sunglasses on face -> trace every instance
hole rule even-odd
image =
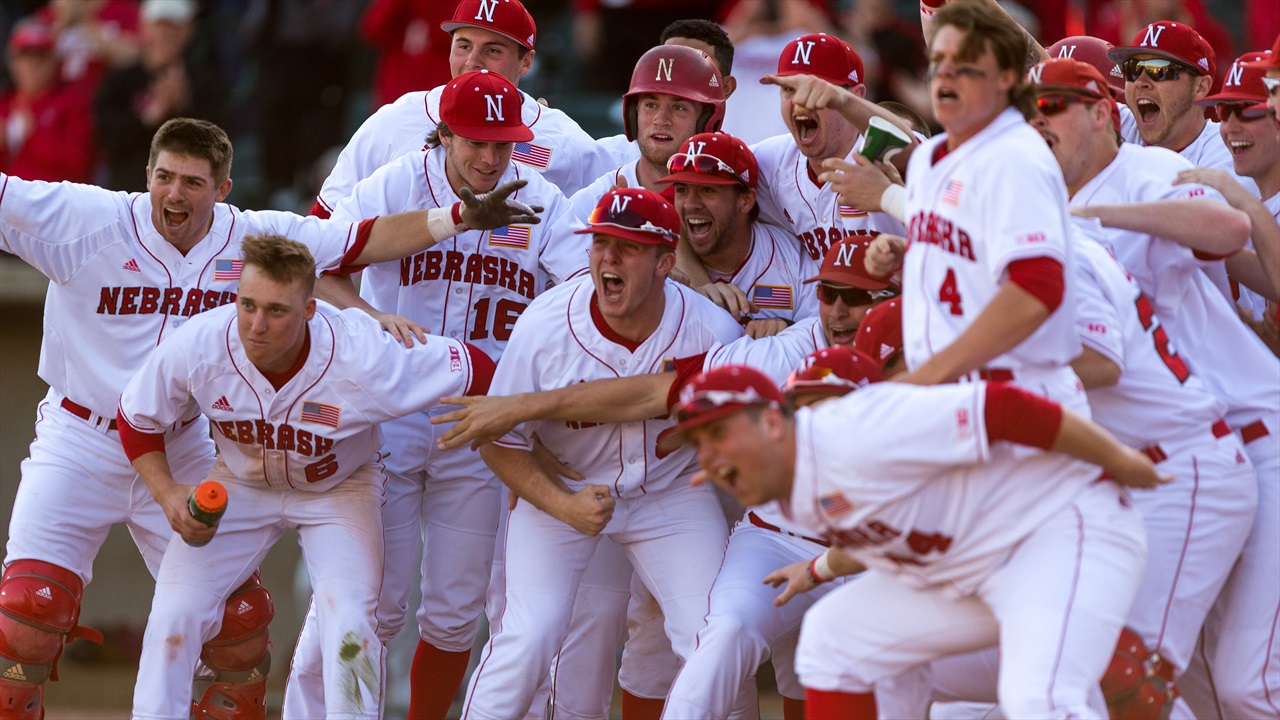
[[[593,209],[588,219],[588,225],[609,225],[625,229],[636,230],[653,233],[672,239],[678,238],[678,234],[668,229],[657,226],[639,213],[635,211],[623,208],[615,211],[612,205],[608,207],[597,207]]]
[[[675,153],[668,162],[668,170],[674,174],[688,170],[700,174],[718,175],[722,173],[726,174],[745,185],[749,185],[741,174],[718,157],[707,154],[685,153]]]
[[[1070,105],[1077,104],[1083,105],[1098,102],[1099,98],[1080,95],[1062,94],[1060,95],[1048,95],[1037,97],[1036,106],[1039,113],[1047,117],[1052,117],[1060,114],[1067,110]]]
[[[821,303],[830,305],[835,303],[837,299],[841,300],[845,305],[851,307],[869,305],[878,300],[894,297],[896,293],[890,289],[871,291],[854,287],[833,285],[820,282],[816,287],[817,296]]]
[[[1195,70],[1187,65],[1162,58],[1137,59],[1129,58],[1120,65],[1125,80],[1135,83],[1144,72],[1155,82],[1178,79],[1183,72],[1194,74],[1200,74]]]
[[[1247,122],[1264,117],[1267,113],[1264,109],[1251,110],[1258,103],[1248,102],[1236,102],[1234,103],[1219,103],[1213,107],[1213,113],[1216,120],[1221,123],[1226,123],[1231,116],[1238,116],[1241,121]]]

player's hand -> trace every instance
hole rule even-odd
[[[173,530],[189,543],[202,543],[210,541],[216,533],[217,528],[196,520],[189,511],[188,502],[194,487],[173,483],[163,490],[155,498],[162,508]]]
[[[543,444],[539,437],[535,435],[532,451],[535,460],[546,473],[554,477],[562,477],[577,481],[586,480],[584,476],[562,461]]]
[[[760,318],[750,320],[745,327],[744,335],[756,339],[773,336],[785,330],[789,325],[786,320],[778,318]]]
[[[370,314],[379,322],[382,327],[407,348],[413,347],[415,337],[420,344],[425,344],[427,331],[415,322],[402,316],[391,313],[374,312]]]
[[[1131,448],[1125,448],[1123,457],[1107,469],[1114,480],[1123,486],[1142,489],[1152,489],[1172,481],[1173,476],[1160,473],[1147,455]]]
[[[817,586],[809,573],[809,561],[800,561],[786,566],[769,574],[762,582],[775,588],[785,584],[783,592],[774,599],[773,604],[779,607],[785,604],[793,597],[798,594],[808,592]]]
[[[816,110],[827,108],[840,109],[852,95],[846,90],[816,76],[810,75],[801,75],[781,76],[770,74],[761,78],[759,83],[776,85],[793,91],[792,100],[798,111],[803,109]]]
[[[718,283],[712,282],[697,288],[698,292],[726,310],[737,320],[760,311],[757,307],[740,288],[731,283]]]
[[[552,514],[558,519],[584,534],[590,536],[595,536],[603,530],[611,518],[615,505],[615,500],[611,496],[609,487],[602,485],[589,485],[571,495],[566,495],[556,511]]]
[[[831,188],[839,197],[842,204],[870,212],[882,211],[881,198],[885,189],[891,184],[886,172],[880,167],[883,163],[875,164],[859,154],[855,154],[853,163],[837,158],[829,158],[823,161],[823,167],[828,169],[818,176],[821,183],[831,183]]]
[[[1234,176],[1222,170],[1204,167],[1199,167],[1182,171],[1175,178],[1173,185],[1192,184],[1198,184],[1207,186],[1221,193],[1230,205],[1238,208],[1242,203],[1247,201],[1253,197],[1252,193],[1239,183]]]
[[[542,220],[536,215],[544,210],[541,206],[530,206],[509,198],[513,193],[527,185],[528,180],[517,180],[498,187],[491,192],[477,196],[468,187],[463,187],[457,192],[463,204],[461,212],[462,218],[468,227],[478,230],[490,230],[514,224],[537,224]]]
[[[460,409],[430,417],[430,423],[435,424],[456,423],[437,440],[437,449],[448,450],[470,444],[471,449],[476,449],[501,437],[526,419],[521,412],[521,403],[518,395],[508,396],[453,396],[440,398],[440,405],[460,405]]]
[[[870,275],[874,277],[886,276],[898,270],[902,265],[906,249],[906,239],[899,236],[884,234],[879,234],[868,246],[864,261],[865,268]]]
[[[617,174],[615,184],[611,188],[611,190],[624,189],[628,187],[627,179],[621,174]]]

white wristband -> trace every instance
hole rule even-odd
[[[450,206],[441,208],[434,208],[427,211],[427,227],[434,240],[441,241],[467,230],[467,224],[455,224],[453,220],[453,210]]]
[[[901,222],[906,223],[905,212],[905,197],[906,195],[904,186],[891,183],[884,191],[881,197],[880,202],[882,211],[896,218]]]
[[[827,582],[836,578],[836,576],[830,565],[829,560],[830,548],[827,551],[815,558],[811,566],[813,577],[819,582]]]

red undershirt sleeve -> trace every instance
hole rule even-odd
[[[122,412],[118,411],[117,418],[117,426],[122,446],[130,462],[150,452],[165,452],[165,441],[163,433],[150,433],[142,431],[129,424]]]
[[[329,219],[331,216],[331,212],[321,204],[320,200],[317,199],[312,208],[309,214],[323,219]]]
[[[464,343],[471,360],[473,375],[471,383],[464,395],[469,396],[482,396],[487,394],[496,369],[496,363],[485,353],[477,347],[468,343]]]
[[[1055,402],[1026,391],[1009,383],[988,383],[986,388],[985,419],[989,442],[1002,440],[1047,450],[1052,447],[1061,426],[1063,415],[1062,407]]]
[[[669,390],[667,398],[667,409],[669,414],[678,402],[681,388],[703,370],[706,353],[674,360],[675,370],[677,375]]]
[[[372,229],[377,217],[361,220],[357,226],[355,239],[351,247],[339,262],[339,272],[346,274],[351,274],[364,268],[366,266],[354,264],[355,259],[362,253],[368,242]]]
[[[1014,261],[1007,266],[1010,281],[1037,298],[1052,312],[1058,308],[1064,296],[1065,282],[1062,264],[1055,259],[1045,256]]]

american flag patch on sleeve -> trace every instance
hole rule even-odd
[[[335,429],[339,427],[341,410],[338,406],[314,401],[303,401],[300,421],[325,425]]]
[[[752,300],[759,309],[780,309],[789,310],[793,308],[792,288],[785,286],[762,285],[756,284],[753,289]]]
[[[243,265],[243,260],[239,259],[221,258],[215,260],[213,282],[236,282],[239,280]]]
[[[552,153],[552,149],[528,142],[516,142],[513,147],[512,160],[544,170],[548,167]]]
[[[530,226],[514,225],[495,229],[489,232],[489,245],[494,246],[518,249],[527,249],[529,245],[530,233]]]

